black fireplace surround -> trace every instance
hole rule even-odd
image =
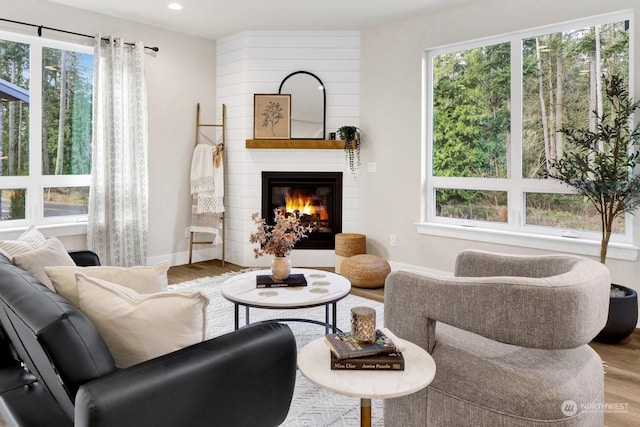
[[[313,231],[295,245],[295,249],[335,249],[335,234],[342,233],[342,172],[262,172],[262,217],[266,219],[268,224],[274,225],[274,210],[278,208],[285,208],[288,213],[298,215],[304,223],[311,226]]]

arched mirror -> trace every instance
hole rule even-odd
[[[325,121],[326,93],[322,81],[315,75],[306,71],[297,71],[290,74],[283,79],[279,89],[279,94],[291,94],[291,139],[325,139]]]

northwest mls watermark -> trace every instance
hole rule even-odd
[[[605,403],[597,402],[584,404],[584,403],[579,404],[572,400],[566,400],[561,405],[561,411],[567,417],[576,415],[579,411],[584,412],[595,412],[618,413],[628,412],[628,403],[619,402]]]

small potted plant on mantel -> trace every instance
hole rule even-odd
[[[337,131],[338,135],[345,143],[345,152],[347,164],[353,176],[357,181],[360,162],[360,155],[361,135],[360,128],[353,126],[342,126]]]
[[[595,113],[597,122],[596,130],[582,129],[561,129],[562,134],[566,136],[569,147],[563,157],[550,161],[550,169],[544,174],[571,187],[579,194],[587,198],[601,216],[601,238],[600,261],[606,263],[607,249],[615,220],[623,217],[625,213],[633,213],[640,205],[640,176],[635,173],[640,165],[640,123],[632,126],[633,115],[640,107],[640,102],[635,102],[631,99],[622,79],[619,75],[612,75],[606,82],[606,98],[611,109],[609,113]],[[637,325],[638,315],[637,292],[630,288],[613,283],[607,325],[594,340],[605,342],[617,342],[629,336]]]

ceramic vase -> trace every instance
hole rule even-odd
[[[292,264],[290,259],[288,255],[286,256],[274,256],[271,265],[271,271],[273,276],[275,280],[284,280],[288,278],[291,272],[292,268]]]

